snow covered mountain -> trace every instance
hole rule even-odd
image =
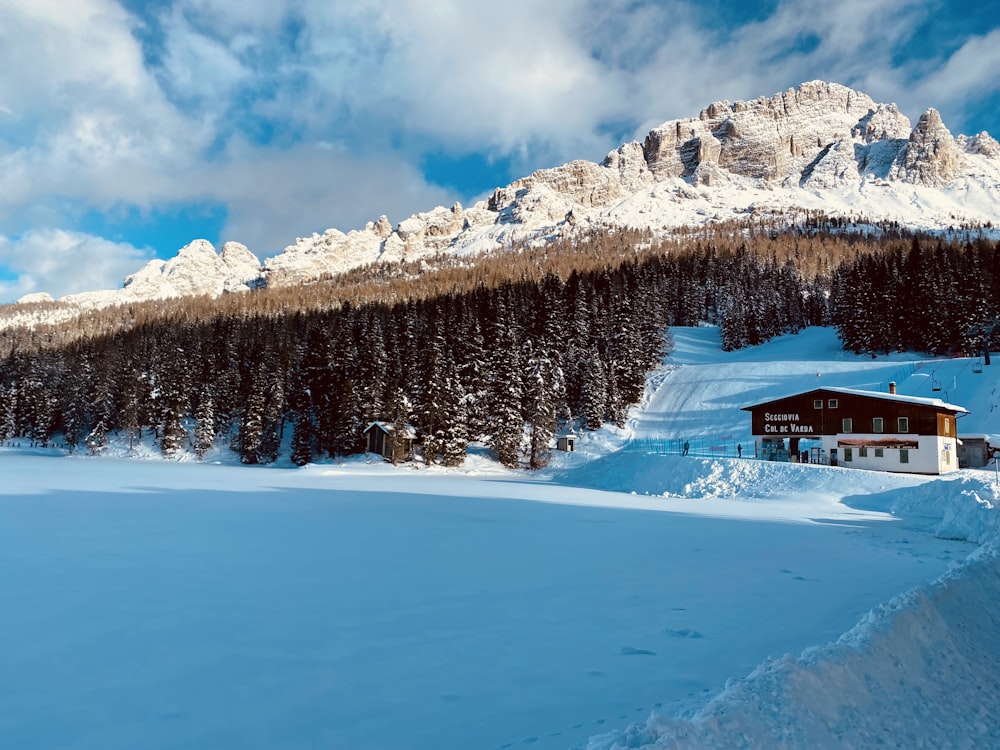
[[[959,226],[989,227],[1000,213],[1000,144],[987,133],[953,137],[934,108],[922,114],[914,128],[894,104],[879,104],[866,95],[839,84],[813,81],[765,99],[712,103],[695,118],[670,121],[651,131],[642,143],[628,142],[609,154],[602,163],[575,161],[519,179],[470,207],[439,207],[404,219],[394,226],[386,216],[348,233],[333,229],[301,239],[261,264],[244,246],[227,242],[220,255],[203,239],[186,246],[170,262],[154,261],[128,279],[121,290],[72,295],[63,301],[85,307],[193,294],[216,294],[253,285],[294,285],[370,263],[418,259],[440,253],[470,254],[501,249],[515,242],[541,242],[583,231],[631,227],[666,233],[674,229],[754,216],[786,216],[790,222],[810,211],[867,221],[887,220],[930,231]],[[38,294],[22,301],[39,301]]]

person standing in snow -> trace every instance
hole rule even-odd
[[[682,450],[682,454],[683,456],[687,456],[689,451],[689,445],[688,441],[683,442]]]
[[[742,446],[741,444],[737,444],[737,448],[738,458],[742,458]]]

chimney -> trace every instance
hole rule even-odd
[[[892,381],[890,381],[888,385],[890,395],[895,395],[896,393],[896,382]]]

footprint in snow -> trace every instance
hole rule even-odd
[[[642,655],[655,656],[656,652],[646,649],[639,649],[627,646],[623,646],[621,649],[621,654],[626,656],[635,655]]]
[[[677,630],[668,628],[663,631],[664,634],[675,638],[698,639],[705,637],[702,633],[696,630],[686,628]]]

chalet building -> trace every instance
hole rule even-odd
[[[941,474],[959,469],[956,419],[968,413],[966,409],[937,399],[898,395],[893,382],[888,393],[830,387],[824,387],[742,408],[750,412],[757,457],[773,460],[805,461],[865,469],[926,474]],[[804,451],[799,451],[803,441],[819,442]]]
[[[366,442],[366,452],[380,455],[387,460],[394,463],[412,460],[414,444],[417,438],[416,429],[411,425],[405,424],[399,440],[393,440],[396,429],[392,423],[386,422],[373,422],[367,426],[363,432]]]

